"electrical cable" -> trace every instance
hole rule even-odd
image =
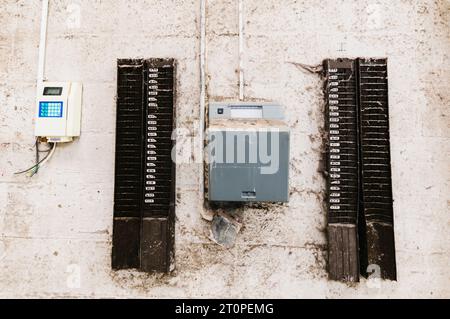
[[[32,172],[30,177],[36,174],[37,172],[37,170],[36,169],[44,165],[53,155],[55,151],[57,143],[50,143],[52,144],[52,148],[44,158],[36,163],[36,164],[25,170],[14,173],[16,175],[27,173],[34,169],[34,171]]]
[[[49,156],[49,154],[47,154],[47,156],[38,163],[30,167],[29,168],[22,171],[16,172],[13,174],[17,175],[26,173],[30,171],[40,164],[43,160]]]
[[[243,59],[244,55],[244,29],[243,4],[243,0],[239,0],[238,2],[239,28],[239,98],[242,102],[244,99],[244,89],[245,85],[244,80],[244,63]]]
[[[35,175],[38,171],[40,167],[44,165],[44,163],[50,159],[53,154],[55,149],[56,149],[56,143],[54,143],[53,147],[48,154],[48,156],[46,156],[42,162],[38,163],[34,169],[34,170],[31,171],[29,177],[31,177]]]
[[[39,147],[40,144],[38,139],[37,137],[35,146],[36,148],[36,165],[38,165],[38,164],[40,160],[40,153],[47,153],[47,154],[51,151],[52,147],[49,148],[45,150],[40,150]],[[33,172],[30,176],[31,177],[38,173],[39,167],[39,166],[36,166]]]
[[[35,160],[36,165],[37,165],[37,162],[38,164],[40,160],[39,147],[39,139],[37,136],[35,144],[36,154],[36,162]],[[34,175],[35,174],[38,172],[39,168],[38,166],[36,166],[36,167],[34,171]]]
[[[39,152],[42,153],[49,153],[47,152],[51,151],[52,147],[51,146],[46,149],[44,150],[39,149]],[[39,143],[42,144],[43,144],[43,142]],[[48,144],[50,143],[46,143],[44,144]]]

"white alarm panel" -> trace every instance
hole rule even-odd
[[[82,94],[82,84],[75,82],[43,82],[38,87],[36,107],[35,137],[45,137],[50,142],[71,142],[73,138],[80,135]]]

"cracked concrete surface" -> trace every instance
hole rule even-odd
[[[245,46],[245,99],[278,101],[284,106],[291,132],[291,197],[288,205],[253,205],[241,213],[243,226],[232,249],[225,249],[209,240],[209,223],[202,219],[199,211],[198,164],[178,164],[177,172],[176,270],[170,275],[154,275],[130,271],[110,271],[114,164],[116,59],[136,57],[172,57],[178,60],[177,89],[177,126],[190,129],[197,125],[199,113],[199,0],[160,1],[148,0],[124,1],[50,0],[46,77],[53,81],[80,81],[84,83],[82,138],[58,149],[50,162],[32,179],[13,176],[13,172],[32,163],[34,156],[33,122],[41,1],[1,0],[0,8],[0,208],[0,297],[393,297],[450,297],[450,233],[449,229],[450,197],[450,96],[449,92],[450,4],[449,0],[357,1],[345,0],[303,1],[244,0]],[[302,72],[289,62],[317,65],[326,57],[388,56],[392,166],[398,282],[346,284],[326,280],[326,215],[323,203],[324,180],[321,174],[323,115],[322,80],[316,75]],[[209,0],[207,6],[207,92],[209,100],[234,100],[238,98],[238,23],[237,0]]]

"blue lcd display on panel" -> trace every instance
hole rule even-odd
[[[49,118],[62,117],[63,115],[63,102],[55,101],[51,101],[53,102],[39,102],[39,117],[51,117]]]

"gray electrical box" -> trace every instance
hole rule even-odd
[[[212,102],[209,106],[208,149],[208,200],[213,201],[256,202],[287,202],[289,198],[288,182],[289,172],[289,155],[290,133],[288,126],[284,122],[284,116],[281,106],[273,103],[243,102]]]

